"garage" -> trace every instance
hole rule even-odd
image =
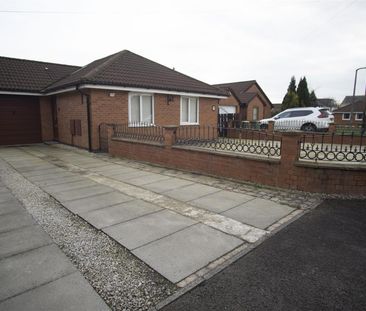
[[[0,95],[0,145],[28,144],[41,142],[41,127],[40,116],[39,97],[35,96]]]

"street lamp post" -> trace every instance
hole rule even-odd
[[[352,101],[351,108],[350,120],[350,124],[352,127],[353,117],[354,108],[355,96],[357,80],[358,71],[364,69],[366,69],[366,67],[359,67],[361,68],[357,68],[355,72],[354,86],[353,91]]]

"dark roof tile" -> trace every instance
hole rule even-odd
[[[76,71],[67,77],[55,83],[47,88],[46,91],[52,91],[79,84],[94,84],[116,86],[156,89],[172,91],[187,92],[226,96],[226,92],[220,89],[190,77],[143,57],[126,50],[95,61]]]
[[[4,57],[0,57],[0,90],[18,92],[35,92],[37,93],[52,83],[68,75],[81,67],[66,65],[36,61],[12,58]]]

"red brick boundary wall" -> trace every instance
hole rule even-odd
[[[165,139],[163,144],[130,140],[118,138],[112,138],[109,142],[109,151],[110,155],[158,164],[163,166],[222,177],[282,188],[300,190],[310,192],[346,194],[357,195],[366,195],[366,164],[322,163],[299,161],[298,144],[301,134],[297,133],[282,133],[282,142],[281,159],[268,158],[201,149],[192,147],[174,145],[175,137],[177,128],[173,126],[164,127],[164,135]]]

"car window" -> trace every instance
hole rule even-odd
[[[319,109],[320,112],[327,117],[330,115],[330,111],[327,109]]]
[[[309,115],[313,113],[311,110],[294,110],[296,111],[292,111],[290,116],[291,118],[294,117],[300,117]]]
[[[285,111],[281,113],[276,116],[275,115],[275,119],[277,119],[286,118],[290,116],[291,112],[292,111]]]

